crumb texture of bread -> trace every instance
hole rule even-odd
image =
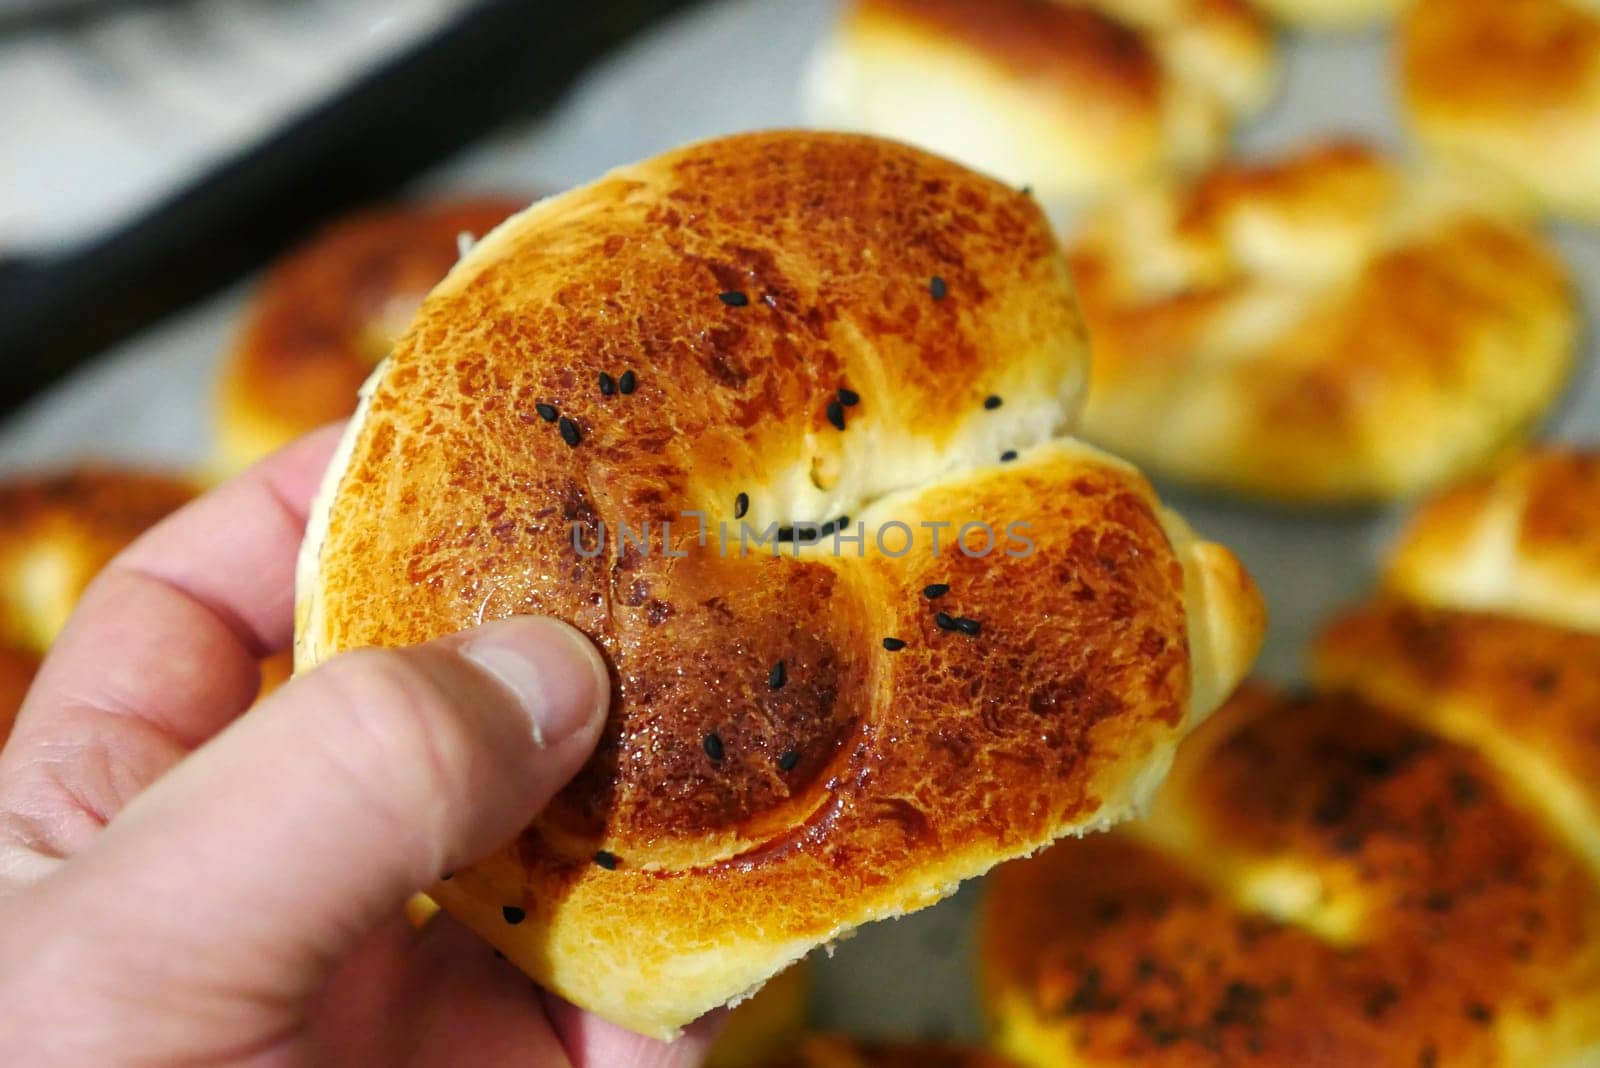
[[[817,124],[893,137],[923,146],[1033,191],[1051,206],[1105,194],[1128,181],[1209,162],[1223,151],[1235,121],[1264,107],[1275,85],[1276,59],[1270,27],[1244,0],[875,0],[847,2],[838,24],[812,63],[804,90],[808,112]]]
[[[1083,426],[1085,436],[1158,473],[1215,490],[1300,504],[1386,500],[1440,485],[1489,465],[1537,422],[1566,381],[1576,347],[1576,315],[1566,272],[1558,256],[1531,225],[1434,171],[1406,172],[1360,143],[1330,141],[1273,161],[1228,163],[1197,179],[1163,182],[1133,191],[1090,216],[1069,253],[1094,348],[1092,381]]]
[[[1069,437],[1085,376],[1086,346],[1065,263],[1035,202],[1010,188],[910,147],[862,136],[778,131],[707,141],[628,168],[522,212],[473,250],[431,296],[369,387],[323,488],[301,558],[297,610],[297,669],[352,647],[405,645],[517,613],[553,614],[594,638],[614,671],[612,717],[594,760],[517,841],[429,892],[537,980],[579,1005],[646,1034],[667,1035],[855,926],[929,905],[999,861],[1126,817],[1146,803],[1180,740],[1245,673],[1262,636],[1261,599],[1238,562],[1167,514],[1134,468]],[[740,534],[841,521],[865,540],[739,546]]]

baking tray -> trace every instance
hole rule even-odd
[[[693,8],[591,69],[545,120],[498,134],[426,176],[417,186],[425,190],[558,189],[686,141],[742,129],[794,125],[800,120],[796,94],[805,59],[834,16],[833,3],[784,0],[728,0]],[[245,287],[236,287],[126,344],[35,402],[0,435],[0,467],[19,468],[91,454],[183,464],[203,461],[210,432],[208,402],[218,356],[240,311]],[[1160,487],[1202,532],[1233,547],[1251,569],[1269,600],[1272,622],[1259,673],[1284,682],[1301,678],[1303,647],[1322,620],[1370,588],[1376,554],[1397,523],[1397,509],[1295,512],[1245,505]],[[869,926],[828,953],[816,954],[816,1022],[873,1035],[980,1036],[971,978],[971,920],[982,884],[971,884],[947,902],[908,918]],[[1282,88],[1274,106],[1240,135],[1247,155],[1288,147],[1317,134],[1354,133],[1403,151],[1405,142],[1394,116],[1388,39],[1376,33],[1285,38]],[[1592,334],[1585,334],[1586,353],[1560,406],[1545,423],[1544,435],[1572,440],[1600,438],[1600,378]],[[1600,305],[1600,233],[1574,228],[1555,231],[1589,311]]]

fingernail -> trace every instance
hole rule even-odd
[[[464,641],[458,653],[489,674],[516,696],[530,720],[537,745],[551,747],[604,719],[610,697],[609,677],[597,650],[582,633],[564,623],[548,618],[512,618],[483,626]]]

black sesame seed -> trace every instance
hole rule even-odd
[[[749,503],[749,498],[748,494],[744,492],[739,492],[735,498],[734,511],[734,519],[741,519],[748,513]]]
[[[454,874],[453,872],[444,872],[440,877],[440,881],[448,881],[452,879]]]
[[[947,296],[948,288],[946,281],[940,276],[935,275],[930,280],[929,288],[932,298],[937,301],[942,301]]]
[[[767,681],[769,688],[773,690],[781,689],[786,684],[787,678],[785,661],[780,660],[770,669]]]
[[[719,294],[719,299],[726,305],[732,307],[743,307],[748,305],[749,299],[747,295],[741,291],[726,291]]]
[[[577,426],[570,418],[564,416],[559,419],[559,429],[560,435],[567,445],[574,447],[581,442],[581,436]]]
[[[600,393],[604,396],[611,396],[615,390],[616,386],[615,382],[610,374],[605,372],[600,372],[598,378],[598,384]]]
[[[724,742],[717,733],[713,732],[704,736],[703,743],[704,751],[713,762],[721,762],[725,754]]]
[[[978,636],[981,631],[981,622],[967,617],[957,617],[953,620],[954,628],[960,632],[969,636]]]
[[[526,916],[525,910],[519,907],[511,906],[503,906],[502,913],[505,922],[511,925],[516,925],[522,923]]]
[[[845,427],[844,405],[837,399],[828,404],[826,408],[826,416],[829,422],[837,429],[843,431]]]
[[[493,956],[497,959],[502,960],[502,961],[507,959],[503,953],[496,948],[493,952]]]
[[[883,648],[892,652],[896,652],[904,649],[907,643],[902,639],[895,637],[885,637],[882,641]]]
[[[1020,190],[1021,194],[1025,196],[1031,196],[1033,192],[1033,188],[1031,184],[1022,186]]]
[[[956,629],[955,618],[944,612],[938,612],[935,616],[935,623],[941,630],[952,631]]]
[[[997,395],[990,395],[983,401],[983,407],[987,410],[994,410],[1000,408],[1003,402],[1001,397]]]
[[[540,418],[547,422],[555,422],[558,418],[558,410],[552,405],[543,402],[535,404],[535,409]]]
[[[1011,462],[1017,460],[1019,453],[1015,450],[1005,450],[1000,457],[1001,462]]]
[[[626,395],[631,394],[635,391],[637,383],[636,373],[631,369],[622,373],[618,381],[618,388],[620,393]]]
[[[616,855],[608,851],[600,850],[593,855],[593,862],[598,866],[606,870],[613,871],[618,868],[619,861]]]
[[[847,388],[842,388],[838,390],[838,399],[845,407],[852,407],[860,404],[860,395],[856,392]]]
[[[797,765],[800,759],[801,754],[796,749],[786,749],[779,755],[778,764],[780,770],[787,772],[793,770]]]
[[[950,588],[948,584],[944,583],[934,583],[924,587],[923,592],[924,596],[930,600],[939,598],[944,596],[948,593]]]

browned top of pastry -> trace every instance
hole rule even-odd
[[[1259,599],[1236,561],[1162,513],[1145,481],[1121,463],[1062,437],[1083,384],[1084,342],[1064,264],[1039,208],[1009,187],[903,145],[842,134],[776,133],[738,136],[677,151],[538,206],[488,239],[434,292],[370,392],[304,557],[298,651],[306,665],[349,646],[406,644],[517,612],[566,618],[598,641],[615,673],[611,720],[594,760],[512,850],[440,887],[441,902],[493,936],[512,958],[573,996],[649,1029],[728,999],[838,929],[930,902],[961,878],[1079,824],[1121,817],[1191,721],[1190,695],[1227,687],[1252,655],[1261,629]],[[740,520],[756,532],[848,517],[865,544],[739,548]],[[567,963],[580,941],[618,950]],[[967,522],[987,523],[994,539],[970,530],[965,553],[954,542]],[[717,982],[733,984],[692,1011],[685,1006]],[[503,904],[523,917],[511,931],[498,918]],[[704,546],[686,509],[710,525]]]
[[[1059,845],[1039,859],[1002,867],[987,903],[984,950],[985,991],[1004,1047],[1032,1063],[1218,1065],[1558,1063],[1600,1039],[1600,890],[1593,873],[1493,764],[1478,753],[1349,698],[1287,699],[1248,689],[1197,734],[1162,793],[1144,842],[1127,833]]]

